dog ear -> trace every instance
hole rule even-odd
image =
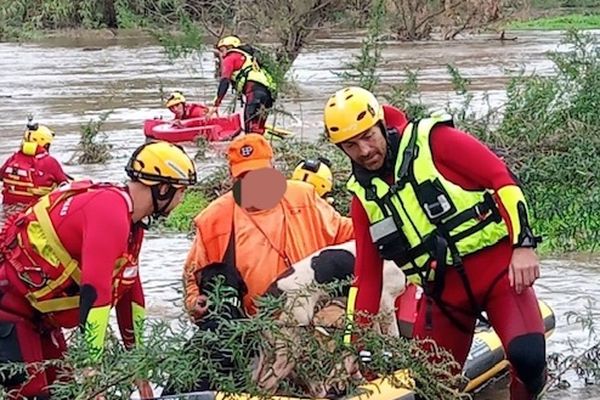
[[[202,270],[199,270],[195,272],[194,277],[195,275],[195,279],[196,285],[200,288],[202,288],[202,279],[203,273],[202,275]]]
[[[318,283],[328,283],[336,280],[343,280],[348,278],[353,274],[354,270],[355,257],[351,252],[340,249],[331,249],[323,251],[311,260],[311,267],[315,273],[315,278]]]
[[[228,267],[226,264],[220,262],[216,262],[207,265],[203,268],[201,270],[197,271],[195,275],[196,279],[196,283],[201,287],[209,282],[219,275],[225,274],[225,272]]]
[[[240,294],[241,298],[244,298],[248,292],[248,290],[247,286],[245,282],[239,273],[238,271],[238,273],[240,280]],[[237,272],[237,269],[236,270]]]
[[[350,286],[347,280],[353,275],[354,271],[355,257],[351,252],[343,249],[328,249],[315,256],[311,261],[311,266],[315,275],[315,281],[320,284],[326,284],[335,282],[337,280],[344,281],[344,284],[336,289],[337,295],[347,296],[349,292]]]

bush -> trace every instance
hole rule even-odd
[[[85,124],[81,125],[80,130],[80,136],[79,147],[68,162],[71,163],[76,159],[79,164],[87,164],[104,163],[112,158],[111,152],[113,145],[107,142],[107,136],[102,130],[102,126],[112,111],[108,111],[101,114],[98,120],[91,119]]]
[[[168,381],[172,381],[177,392],[186,393],[199,378],[206,378],[222,391],[229,393],[247,393],[265,399],[269,394],[250,378],[259,361],[255,352],[260,351],[265,356],[262,362],[263,369],[272,366],[274,348],[271,344],[274,339],[282,340],[284,353],[296,361],[293,375],[279,381],[277,394],[288,396],[306,396],[306,388],[297,383],[325,378],[340,361],[340,355],[357,356],[359,346],[372,351],[372,359],[368,369],[396,387],[412,388],[425,398],[445,400],[461,398],[462,376],[451,373],[457,365],[446,351],[437,348],[435,360],[427,349],[432,342],[382,336],[369,329],[350,326],[358,341],[351,345],[343,343],[344,326],[343,309],[341,319],[318,324],[326,327],[327,334],[313,326],[299,328],[289,324],[285,319],[276,320],[273,316],[279,311],[291,316],[291,310],[283,301],[269,296],[259,299],[259,313],[251,319],[233,320],[223,310],[231,289],[218,282],[215,289],[208,294],[212,311],[208,317],[220,328],[214,331],[199,331],[182,316],[170,322],[159,320],[147,320],[144,326],[144,346],[127,351],[113,332],[109,331],[103,356],[98,363],[91,363],[88,356],[89,350],[79,331],[74,332],[65,359],[43,362],[58,366],[66,379],[53,385],[53,400],[91,399],[100,393],[111,399],[129,399],[133,391],[133,382],[137,379],[146,379],[155,384],[164,387]],[[357,394],[358,386],[364,384],[365,380],[340,371],[334,377],[337,383],[344,386],[348,395]],[[215,358],[215,352],[221,355],[229,355],[237,368],[235,374],[219,372],[219,360]],[[0,365],[0,373],[23,371],[25,364]],[[328,294],[340,289],[340,282],[324,286]],[[406,379],[400,379],[393,373],[406,368]],[[298,296],[308,295],[314,288],[305,288]],[[298,341],[289,340],[291,332]]]
[[[600,224],[600,192],[597,186],[597,177],[600,173],[598,158],[600,151],[600,117],[596,111],[600,102],[600,50],[595,37],[570,31],[564,41],[573,48],[567,53],[552,53],[548,56],[555,64],[556,77],[526,76],[522,74],[512,78],[507,90],[508,100],[502,121],[495,133],[489,137],[491,144],[504,149],[509,163],[516,171],[521,180],[535,219],[535,228],[546,237],[545,249],[563,251],[593,250],[597,247]]]
[[[186,232],[192,229],[191,225],[194,217],[198,214],[200,210],[204,209],[209,203],[205,197],[205,194],[200,190],[192,188],[185,193],[183,201],[178,207],[174,209],[164,223],[164,227],[175,231]]]

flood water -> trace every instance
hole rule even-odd
[[[65,165],[66,172],[77,178],[91,177],[96,180],[124,181],[125,175],[123,168],[132,150],[144,142],[142,123],[144,119],[162,115],[169,119],[169,112],[161,107],[160,90],[182,89],[189,100],[209,102],[214,98],[217,84],[213,77],[214,67],[211,53],[170,64],[161,49],[144,38],[130,37],[106,38],[100,36],[93,39],[48,39],[26,44],[0,43],[0,162],[18,148],[28,113],[33,113],[37,121],[47,124],[58,133],[51,152],[62,162],[67,163],[75,152],[79,138],[79,126],[105,111],[113,110],[104,127],[109,141],[113,146],[113,158],[105,165]],[[505,69],[516,71],[521,67],[544,74],[552,74],[552,65],[545,57],[545,52],[560,49],[560,32],[517,32],[518,41],[498,42],[491,36],[481,36],[459,41],[410,44],[390,43],[383,53],[386,62],[381,71],[384,85],[402,82],[404,68],[418,68],[423,99],[438,108],[457,100],[451,90],[445,64],[450,63],[458,67],[464,76],[471,79],[481,106],[484,92],[488,92],[491,104],[500,105],[504,99]],[[322,130],[322,108],[328,96],[340,87],[341,81],[334,73],[342,71],[342,63],[358,51],[361,37],[348,31],[320,37],[297,58],[291,73],[298,86],[298,98],[283,98],[278,104],[295,115],[295,119],[288,118],[278,123],[307,138],[316,137]],[[578,327],[568,325],[564,314],[569,311],[583,311],[587,302],[586,295],[600,300],[600,260],[583,258],[576,260],[543,259],[542,277],[536,285],[538,294],[553,308],[557,318],[557,329],[548,343],[548,353],[569,351],[569,339],[584,349],[588,335]],[[150,233],[143,247],[141,257],[141,272],[145,288],[149,317],[172,318],[180,314],[182,266],[191,242],[187,235]],[[546,398],[600,399],[600,389],[577,384],[567,392],[551,392]],[[480,399],[508,399],[503,381],[478,395]],[[199,164],[200,174],[212,163],[222,162],[219,151],[214,151],[206,164]],[[190,144],[187,148],[194,155],[194,149]]]

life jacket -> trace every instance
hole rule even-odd
[[[78,261],[69,254],[58,236],[49,214],[54,208],[63,204],[74,196],[90,191],[99,190],[113,190],[125,196],[132,211],[131,199],[123,190],[109,183],[94,183],[90,181],[78,181],[62,187],[43,197],[34,205],[8,222],[3,230],[0,245],[0,252],[12,290],[25,297],[34,309],[44,314],[48,314],[79,309],[81,269]],[[130,235],[128,251],[115,261],[113,275],[113,306],[137,279],[137,261],[143,238],[143,229],[134,227]]]
[[[410,282],[418,285],[436,279],[436,265],[441,264],[437,275],[442,275],[446,266],[462,266],[463,257],[495,244],[508,236],[508,229],[502,219],[490,190],[466,190],[446,179],[440,172],[433,161],[430,139],[432,128],[440,123],[454,126],[451,115],[435,114],[428,118],[408,123],[399,139],[397,154],[394,163],[394,180],[392,186],[376,175],[360,171],[352,175],[347,183],[347,187],[363,205],[369,220],[372,239],[384,259],[393,260],[405,273]]]
[[[50,156],[48,152],[38,147],[37,143],[24,142],[21,151],[14,154],[6,167],[2,178],[4,195],[8,194],[16,196],[24,196],[32,199],[32,201],[52,191],[58,184],[51,180],[49,175],[44,172],[40,167],[40,161]]]
[[[244,56],[244,63],[241,68],[233,72],[232,76],[232,80],[234,83],[234,87],[237,93],[243,93],[247,81],[253,81],[264,85],[271,93],[274,96],[276,89],[275,83],[272,77],[268,71],[260,66],[254,55],[240,48],[232,48],[227,51],[226,56],[231,53],[238,53]]]

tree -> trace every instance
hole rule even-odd
[[[266,36],[276,40],[270,47],[272,50],[268,52],[284,74],[288,70],[303,48],[311,39],[315,31],[333,19],[334,13],[343,10],[345,2],[341,0],[256,0],[252,1],[236,0],[215,0],[211,1],[201,0],[188,0],[179,2],[171,14],[164,17],[169,21],[162,26],[172,26],[185,28],[185,25],[191,23],[198,26],[213,39],[205,38],[205,42],[214,43],[220,37],[226,34],[236,34],[242,37],[243,41],[254,44]],[[163,38],[168,36],[171,40],[177,36],[163,30],[161,34]],[[199,47],[201,43],[195,43]]]
[[[506,19],[518,11],[527,8],[530,0],[391,0],[390,9],[392,16],[391,28],[399,40],[421,40],[430,38],[435,28],[439,28],[441,35],[444,40],[454,39],[457,35],[464,31],[475,31]]]

